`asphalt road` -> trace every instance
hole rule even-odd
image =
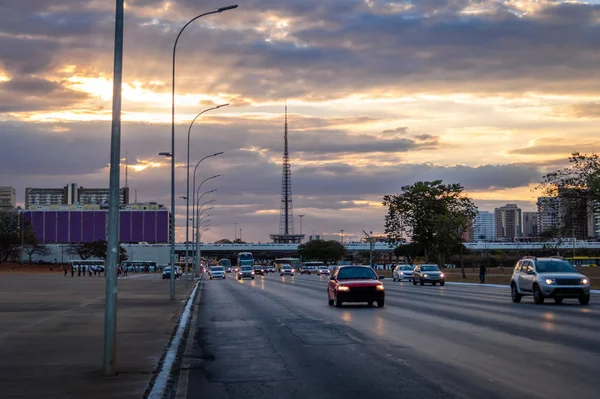
[[[384,280],[386,291],[386,307],[381,309],[364,305],[346,305],[341,309],[328,306],[326,295],[327,277],[299,275],[293,278],[270,275],[242,281],[234,279],[204,281],[192,356],[195,366],[189,369],[187,398],[301,399],[368,398],[564,398],[600,398],[600,296],[593,296],[590,306],[580,306],[576,300],[566,300],[561,306],[550,302],[542,306],[535,305],[528,296],[519,304],[512,304],[507,288],[449,285],[443,287],[421,286]]]

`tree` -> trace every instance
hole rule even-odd
[[[412,241],[422,247],[426,260],[432,255],[436,256],[439,265],[444,265],[446,257],[458,250],[462,244],[462,235],[468,229],[476,214],[476,208],[472,200],[463,193],[463,187],[459,184],[443,184],[441,180],[419,182],[402,187],[400,194],[384,196],[383,205],[388,207],[388,212],[385,218],[385,231],[389,243],[395,245],[401,242],[406,231],[411,231]]]
[[[101,259],[105,260],[107,256],[107,243],[104,239],[92,242],[75,244],[70,247],[68,251],[73,255],[77,255],[84,260],[92,257]],[[128,259],[126,248],[120,247],[120,260],[123,261]]]
[[[32,264],[32,258],[35,253],[41,256],[45,256],[50,255],[51,251],[46,245],[41,245],[30,222],[28,221],[23,221],[22,226],[23,224],[22,250],[28,257],[28,262]]]
[[[0,264],[5,263],[19,257],[20,250],[21,239],[20,218],[19,214],[11,212],[2,212],[0,215]]]
[[[555,237],[559,236],[564,237],[578,236],[587,238],[585,232],[580,229],[586,229],[588,216],[600,210],[600,157],[596,154],[582,154],[574,151],[569,158],[570,166],[545,175],[538,187],[545,197],[557,198],[557,201],[549,201],[544,205],[550,209],[554,208],[560,222]],[[544,230],[540,234],[545,234]]]
[[[394,252],[396,256],[401,257],[401,256],[405,258],[408,264],[412,265],[415,259],[420,256],[424,255],[423,247],[419,243],[411,242],[412,243],[402,244],[395,248]]]
[[[232,244],[232,241],[228,239],[221,239],[217,241],[216,240],[215,244]]]
[[[299,246],[298,251],[302,259],[320,261],[327,263],[334,262],[342,259],[346,251],[344,246],[340,242],[332,240],[328,241],[322,240],[313,240]]]

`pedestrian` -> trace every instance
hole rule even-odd
[[[485,284],[486,266],[483,264],[481,264],[479,273],[480,281],[481,284]]]
[[[71,276],[74,277],[74,267],[72,264],[71,269]]]
[[[95,266],[89,266],[88,269],[88,276],[90,276],[91,278],[92,274],[92,268]]]
[[[78,276],[81,276],[82,266],[78,266],[77,268],[78,272]]]
[[[66,267],[64,266],[63,265],[64,272],[64,276],[68,276],[67,275],[68,272]]]

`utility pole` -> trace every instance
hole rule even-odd
[[[116,355],[116,336],[117,276],[117,267],[120,260],[119,231],[119,214],[120,208],[119,191],[119,179],[121,135],[121,100],[123,53],[124,0],[116,0],[115,34],[114,57],[113,86],[110,164],[108,231],[107,240],[107,256],[105,266],[106,285],[105,292],[104,356],[103,361],[103,374],[108,375],[115,375]]]
[[[302,225],[303,217],[306,215],[302,214],[299,214],[298,216],[300,220],[300,234],[302,234]]]
[[[242,240],[242,229],[240,227],[239,233],[240,231],[239,237],[241,243]]]
[[[371,268],[374,268],[373,259],[373,246],[372,231],[370,231],[370,234],[368,233],[364,230],[362,230],[365,235],[369,240],[370,246],[370,264]]]
[[[237,240],[237,224],[239,223],[235,222],[234,225],[234,242],[233,240],[234,244]]]
[[[344,245],[344,230],[342,229],[340,230],[341,234],[341,244]]]

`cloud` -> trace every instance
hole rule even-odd
[[[582,103],[578,104],[574,104],[563,106],[559,106],[554,108],[554,113],[565,117],[571,118],[592,119],[596,119],[600,118],[600,103]]]
[[[526,147],[519,148],[507,151],[509,154],[526,155],[540,155],[546,157],[550,155],[563,155],[566,159],[571,153],[580,151],[583,152],[590,151],[595,152],[596,148],[600,148],[600,142],[593,140],[587,140],[569,139],[561,137],[544,137],[533,141]]]
[[[44,79],[29,77],[18,77],[5,81],[0,81],[0,112],[23,112],[56,110],[75,105],[88,98],[88,94],[66,88],[61,82],[49,81]]]

